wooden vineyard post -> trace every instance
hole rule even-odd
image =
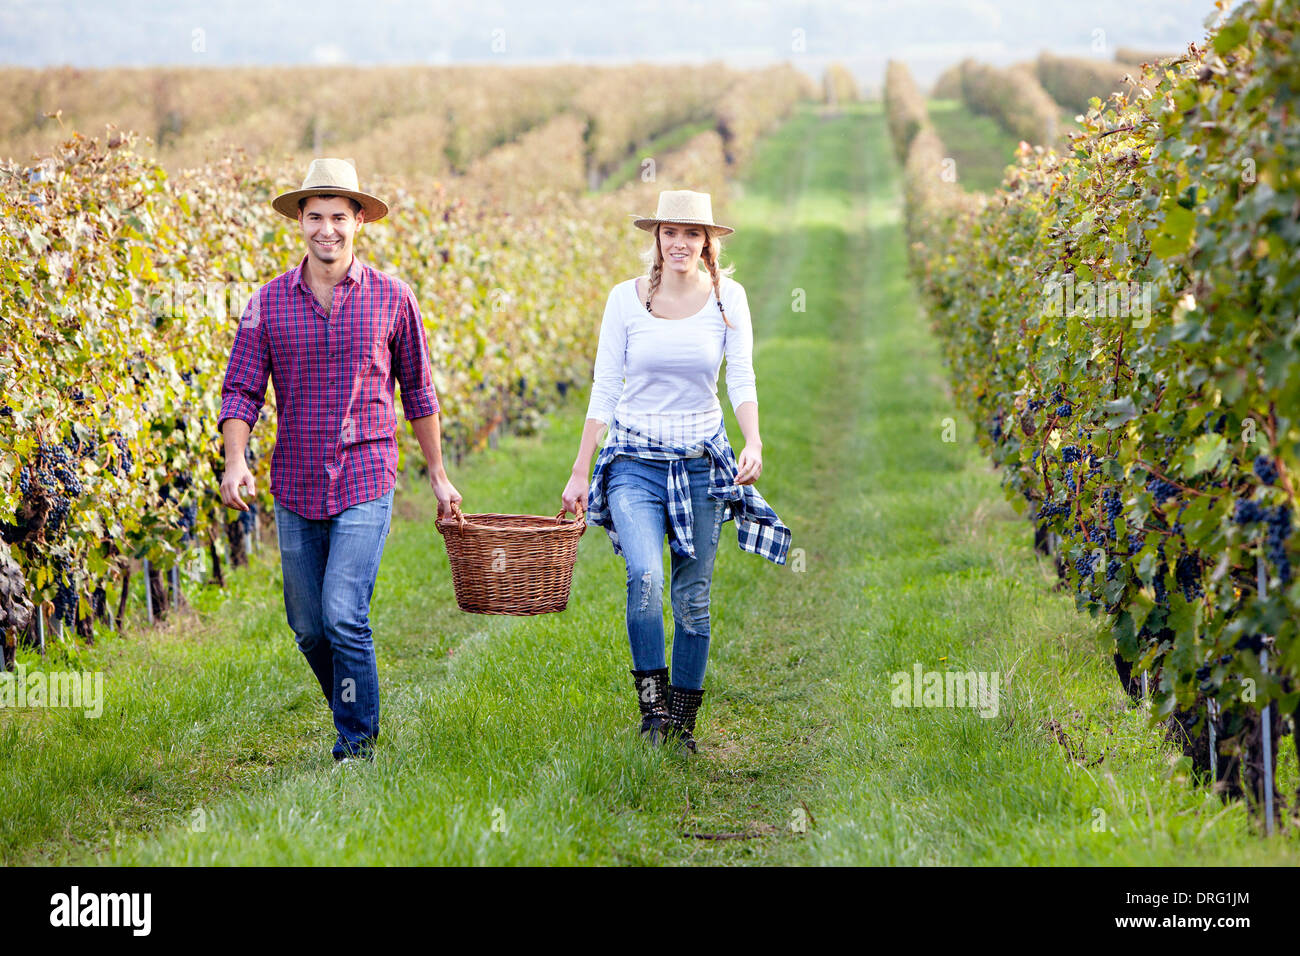
[[[130,564],[128,560],[123,576],[121,593],[119,597],[118,606],[115,618],[115,625],[120,636],[125,634],[126,609],[129,596],[129,588],[132,574]]]
[[[217,534],[214,527],[209,525],[207,531],[209,543],[209,551],[212,563],[212,578],[218,587],[224,588],[225,584],[220,557],[217,547]]]
[[[1207,701],[1209,750],[1210,772],[1211,785],[1217,780],[1217,749],[1216,716],[1217,706],[1215,700],[1211,699]]]
[[[152,594],[150,575],[150,566],[147,558],[142,559],[145,597],[148,623],[152,624],[154,620]]]
[[[1261,734],[1263,753],[1265,827],[1266,835],[1271,837],[1274,831],[1273,816],[1273,767],[1272,762],[1271,715],[1272,703],[1265,705],[1261,715]],[[1267,576],[1263,554],[1257,556],[1257,582],[1260,599],[1267,597]],[[1260,662],[1261,670],[1266,677],[1268,670],[1268,649],[1263,647],[1260,651]]]

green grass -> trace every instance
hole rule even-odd
[[[765,466],[759,487],[795,533],[790,565],[781,568],[738,550],[727,525],[714,579],[712,655],[693,759],[646,749],[639,740],[623,617],[624,568],[601,530],[583,536],[569,611],[525,620],[458,613],[427,487],[404,488],[372,604],[381,678],[383,736],[376,765],[333,769],[330,719],[285,623],[273,546],[224,592],[195,597],[201,615],[79,652],[79,666],[107,671],[105,717],[94,721],[56,711],[0,712],[0,853],[5,861],[143,864],[688,863],[1112,864],[1295,863],[1294,840],[1263,841],[1250,834],[1245,812],[1189,785],[1186,766],[1124,697],[1094,630],[1031,552],[1030,526],[1004,503],[997,481],[946,391],[936,349],[908,279],[897,173],[878,106],[867,103],[825,117],[808,107],[763,145],[728,219],[739,229],[727,247],[753,309]],[[469,510],[554,514],[582,426],[586,402],[580,395],[535,437],[509,437],[452,474]],[[890,673],[922,668],[996,671],[1002,684],[997,717],[969,709],[892,707]],[[1083,754],[1073,761],[1045,725],[1055,718]],[[1294,749],[1283,740],[1286,781],[1295,786]],[[957,419],[957,442],[941,441],[944,418]],[[699,840],[694,833],[744,833],[747,839]],[[800,289],[807,311],[791,310]]]
[[[991,191],[1001,184],[1006,166],[1013,163],[1018,140],[1006,132],[993,118],[972,113],[960,100],[934,100],[927,104],[932,124],[945,145],[948,155],[955,160],[958,182],[969,191]]]

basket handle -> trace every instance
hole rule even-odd
[[[581,510],[578,510],[574,512],[577,521],[585,523],[585,512]],[[560,523],[568,512],[567,508],[560,511],[556,516],[557,523]]]
[[[465,527],[466,521],[458,503],[452,501],[451,505],[452,513],[452,517],[458,519],[459,523],[459,531],[463,533]]]

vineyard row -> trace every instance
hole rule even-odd
[[[999,190],[989,196],[965,193],[948,174],[944,145],[924,118],[924,103],[904,67],[890,67],[887,108],[898,151],[906,160],[907,219],[914,271],[942,346],[955,400],[977,425],[978,441],[1000,467],[1007,498],[1035,521],[1038,541],[1057,540],[1058,567],[1080,610],[1101,619],[1121,678],[1136,699],[1146,678],[1155,719],[1166,720],[1201,774],[1213,767],[1223,792],[1246,795],[1256,809],[1271,797],[1260,739],[1289,730],[1300,705],[1299,583],[1293,573],[1297,464],[1300,457],[1300,321],[1300,122],[1297,118],[1297,3],[1263,0],[1244,4],[1188,55],[1148,67],[1141,87],[1093,101],[1065,151],[1023,145]]]

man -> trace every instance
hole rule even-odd
[[[314,159],[302,187],[275,197],[273,208],[300,224],[307,251],[299,265],[259,288],[241,317],[223,386],[219,427],[225,442],[226,469],[220,485],[221,500],[229,507],[248,511],[240,490],[255,495],[254,480],[245,462],[246,442],[264,401],[268,374],[275,385],[278,424],[271,474],[288,622],[331,707],[337,732],[334,760],[372,759],[379,728],[378,678],[368,610],[390,522],[397,461],[394,379],[401,387],[403,409],[421,446],[441,517],[462,501],[443,468],[437,400],[423,324],[414,294],[406,283],[361,263],[353,256],[353,241],[365,223],[382,219],[389,210],[383,201],[359,190],[356,170],[344,159]]]

